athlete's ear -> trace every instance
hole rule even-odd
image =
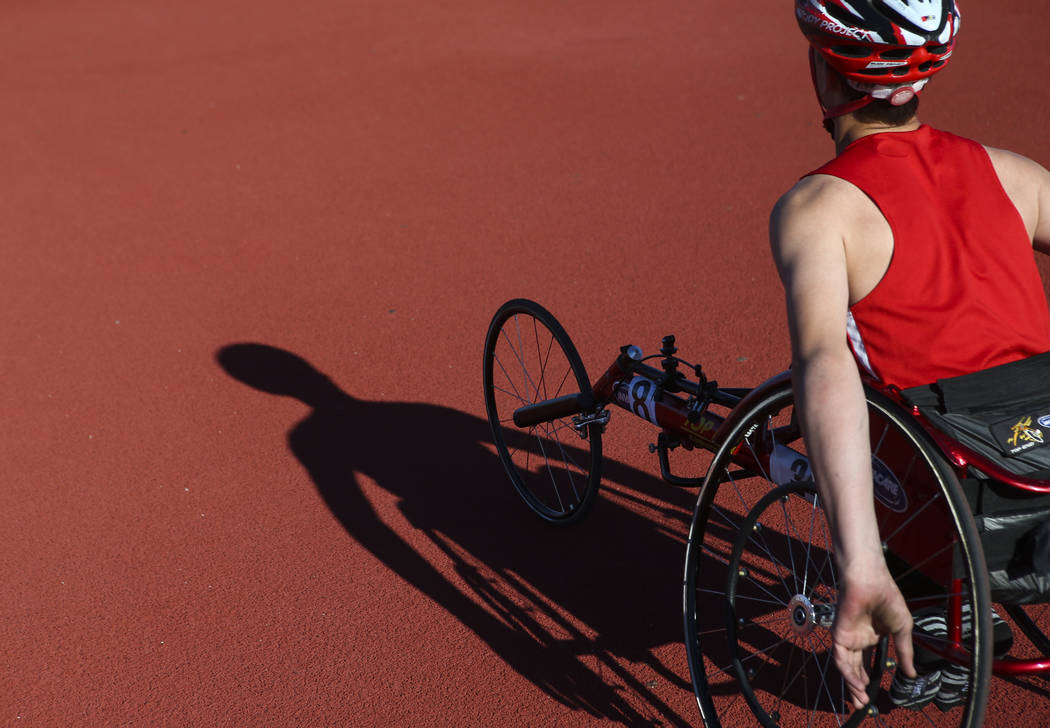
[[[845,82],[841,75],[830,66],[822,55],[811,46],[809,47],[810,63],[814,87],[823,109],[832,108],[849,100],[849,96]]]
[[[820,55],[812,45],[808,49],[809,61],[815,90],[820,97],[825,89],[827,78],[827,64],[821,54]]]

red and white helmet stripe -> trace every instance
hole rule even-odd
[[[868,92],[875,98],[889,97],[902,86],[908,86],[916,93],[923,84],[919,84],[943,68],[952,55],[960,18],[958,6],[953,0],[796,0],[796,18],[800,27],[815,50],[856,88]]]

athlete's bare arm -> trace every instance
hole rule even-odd
[[[986,148],[1002,185],[1021,216],[1035,248],[1041,252],[1050,254],[1050,172],[1035,162],[1025,157],[1008,151],[992,148]]]
[[[877,642],[881,634],[893,634],[904,673],[913,676],[910,613],[885,564],[874,511],[867,410],[857,366],[847,344],[846,319],[851,296],[847,252],[857,231],[842,229],[842,220],[870,220],[870,201],[851,184],[825,175],[804,178],[776,204],[770,222],[771,247],[785,289],[793,355],[793,380],[807,448],[831,531],[840,579],[839,603],[833,632],[835,661],[850,690],[855,707],[861,708],[867,701],[865,690],[868,680],[862,664],[863,651]]]

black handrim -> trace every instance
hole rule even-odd
[[[788,503],[804,520],[796,525],[805,528],[808,522],[811,537],[805,541],[806,551],[792,555],[792,566],[798,568],[800,564],[805,576],[801,580],[796,570],[794,584],[785,586],[796,592],[796,605],[787,616],[798,639],[825,647],[830,644],[821,623],[830,618],[837,581],[829,549],[821,548],[822,553],[814,553],[812,534],[819,530],[825,542],[829,541],[814,485],[807,483],[796,484],[790,483],[773,489],[758,501],[741,524],[727,571],[727,627],[729,652],[742,695],[762,728],[779,728],[781,717],[778,703],[766,710],[751,684],[761,667],[747,663],[759,653],[748,650],[746,639],[742,643],[737,637],[751,625],[736,615],[747,611],[747,604],[737,605],[738,585],[748,577],[744,556],[746,551],[757,546],[760,550],[771,552],[770,545],[764,535],[767,521],[776,522],[781,511],[787,519]],[[872,678],[870,697],[875,700],[880,674],[885,663],[888,640],[884,638],[869,658],[868,671]],[[842,727],[852,728],[866,716],[855,711]],[[830,663],[830,652],[822,669],[826,672]]]

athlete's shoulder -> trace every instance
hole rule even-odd
[[[1020,215],[1036,248],[1045,252],[1050,252],[1050,172],[1040,164],[1022,155],[1009,151],[992,147],[985,147],[1001,185]]]
[[[1037,162],[1025,156],[1011,151],[983,145],[997,173],[1001,179],[1006,178],[1025,184],[1045,184],[1050,182],[1050,172]]]
[[[833,175],[816,173],[804,177],[778,199],[772,210],[770,222],[773,230],[802,225],[807,227],[819,225],[836,227],[842,220],[850,218],[850,210],[861,210],[868,199],[864,193],[852,183]]]

